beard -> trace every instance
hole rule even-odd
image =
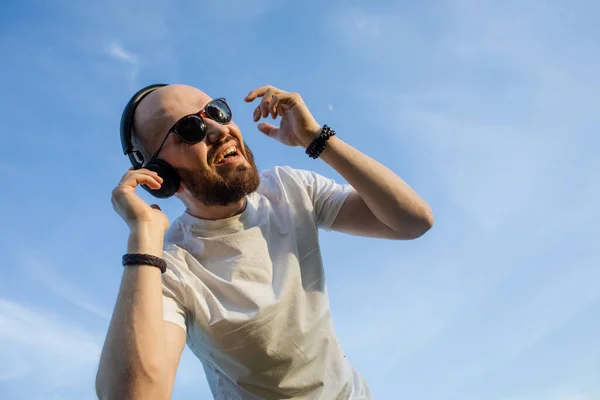
[[[244,151],[242,154],[248,163],[237,166],[234,170],[229,172],[225,175],[214,169],[196,168],[198,169],[177,168],[182,183],[192,195],[196,199],[207,206],[225,206],[229,204],[234,203],[242,199],[246,196],[256,191],[260,183],[260,177],[254,161],[253,153],[244,142]]]

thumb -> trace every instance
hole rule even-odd
[[[258,130],[264,134],[270,137],[272,137],[276,136],[279,130],[278,128],[273,125],[269,123],[262,122],[258,124]]]

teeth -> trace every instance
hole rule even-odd
[[[230,147],[229,147],[219,154],[215,160],[215,163],[217,163],[221,162],[224,158],[224,157],[237,151],[237,147],[234,145]]]

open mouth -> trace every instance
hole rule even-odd
[[[240,154],[237,148],[237,146],[233,145],[228,147],[223,151],[215,158],[214,163],[215,165],[224,164],[231,162],[237,159],[239,159],[238,158]]]

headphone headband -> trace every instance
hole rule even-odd
[[[120,128],[121,143],[124,154],[129,156],[129,158],[134,168],[140,168],[143,164],[144,161],[141,152],[133,148],[132,138],[132,134],[134,122],[134,114],[137,107],[143,98],[155,90],[161,87],[167,86],[167,84],[152,84],[141,89],[133,95],[125,107],[121,117]]]

